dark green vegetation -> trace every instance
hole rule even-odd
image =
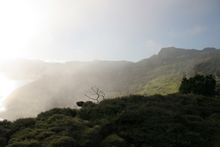
[[[110,99],[102,101],[98,104],[90,102],[81,103],[83,108],[77,110],[68,108],[60,109],[56,108],[39,114],[36,118],[19,119],[13,122],[5,121],[0,122],[0,146],[17,147],[41,147],[45,146],[52,147],[111,147],[165,147],[220,147],[220,97],[209,97],[194,95],[184,95],[174,94],[165,96],[158,95],[152,96],[132,96],[115,99]]]
[[[216,94],[216,81],[213,75],[195,75],[195,76],[188,79],[185,76],[182,81],[179,89],[180,93],[187,94],[191,93],[196,94],[204,95],[208,96],[212,96]]]

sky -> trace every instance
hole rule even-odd
[[[137,61],[157,53],[163,47],[167,47],[172,46],[182,48],[188,48],[201,49],[207,47],[213,47],[220,48],[220,0],[0,0],[0,59],[23,58],[34,59],[38,59],[50,61],[60,61],[79,60],[83,61],[94,60],[124,60]]]

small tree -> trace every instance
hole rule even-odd
[[[86,94],[85,95],[86,97],[92,100],[95,100],[97,104],[98,103],[100,102],[100,101],[105,99],[105,93],[100,89],[96,87],[91,87],[89,94],[90,95]]]
[[[195,75],[195,76],[188,79],[185,76],[183,79],[180,86],[179,91],[181,93],[185,94],[192,93],[197,94],[204,95],[208,96],[215,95],[216,82],[215,78],[211,75],[203,76],[205,75],[197,75],[199,74]]]
[[[187,78],[184,76],[182,80],[181,85],[179,89],[180,93],[186,94],[190,92],[190,84]]]

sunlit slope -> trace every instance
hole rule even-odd
[[[201,51],[195,50],[189,50],[173,48],[162,48],[159,54],[147,59],[138,62],[136,67],[137,75],[140,75],[139,79],[143,78],[138,82],[144,84],[137,92],[141,94],[145,94],[149,95],[158,93],[162,94],[166,94],[173,93],[177,92],[181,80],[183,76],[189,76],[193,75],[197,73],[212,74],[219,76],[220,64],[220,51],[213,48],[206,48]],[[201,65],[206,64],[204,69]],[[198,67],[202,67],[200,68],[200,69]],[[142,73],[140,74],[137,73]]]

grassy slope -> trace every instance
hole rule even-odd
[[[175,93],[177,93],[182,79],[183,78],[179,75],[165,75],[156,78],[148,82],[142,89],[137,92],[137,94],[146,95],[153,95],[159,93],[157,94],[165,95]],[[220,91],[220,77],[216,77],[216,83],[217,81],[216,90],[219,91]]]
[[[152,95],[158,93],[164,95],[172,93],[174,93],[178,92],[178,88],[180,84],[180,82],[181,80],[175,76],[161,76],[159,77],[154,79],[148,82],[143,88],[143,89],[138,92],[138,94],[148,95]]]
[[[220,97],[213,97],[215,98],[191,95],[170,95],[164,96],[156,95],[147,97],[141,96],[132,96],[115,99],[104,100],[100,104],[86,103],[81,109],[77,110],[67,108],[65,109],[55,109],[39,114],[37,118],[21,119],[14,122],[13,123],[5,121],[0,123],[0,146],[6,146],[6,144],[11,147],[39,147],[43,146],[60,147],[75,147],[97,146],[110,147],[114,146],[121,147],[126,146],[161,147],[220,147],[220,108]]]

